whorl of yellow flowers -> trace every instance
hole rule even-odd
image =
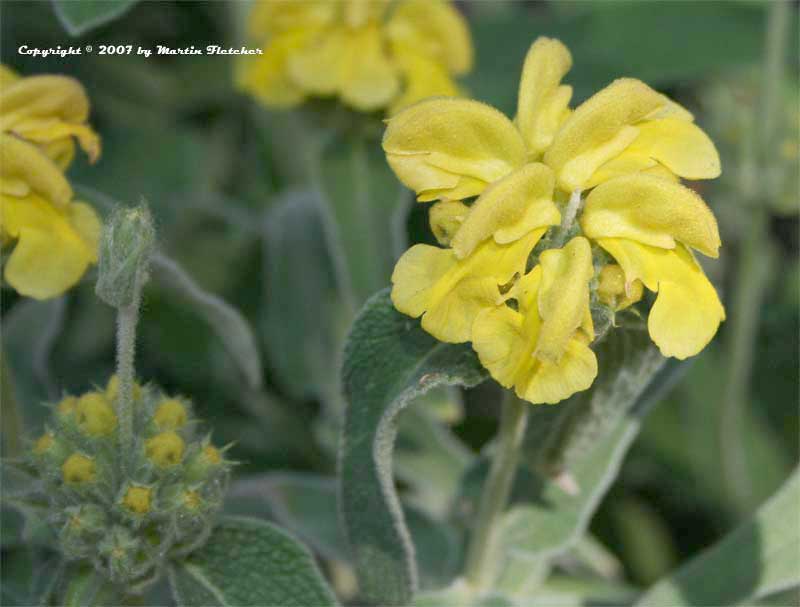
[[[292,107],[311,97],[338,97],[344,103],[360,111],[371,111],[388,108],[390,113],[426,97],[438,95],[456,95],[460,92],[452,77],[471,70],[473,50],[466,21],[447,0],[301,0],[266,0],[257,3],[248,19],[248,36],[255,44],[262,45],[263,55],[245,56],[238,64],[237,85],[270,107]]]
[[[422,327],[443,342],[471,342],[485,367],[498,382],[532,403],[555,403],[591,386],[599,366],[590,345],[596,337],[590,307],[591,298],[616,311],[639,301],[643,287],[658,293],[648,317],[649,334],[664,355],[682,359],[696,354],[710,342],[725,314],[719,298],[691,251],[717,258],[720,239],[714,214],[694,191],[680,184],[680,179],[708,179],[720,175],[719,157],[712,141],[694,124],[692,114],[639,80],[618,79],[573,110],[569,106],[572,88],[560,82],[573,64],[569,50],[557,40],[541,38],[534,42],[525,60],[514,122],[489,105],[467,99],[439,98],[414,104],[389,120],[383,143],[389,164],[403,183],[416,191],[419,201],[437,201],[430,213],[432,230],[445,249],[418,243],[400,258],[392,276],[392,300],[399,311],[422,320]],[[531,251],[546,234],[550,249],[540,253],[532,270],[528,265]],[[462,201],[477,196],[469,206]]]
[[[4,279],[21,294],[38,299],[46,299],[59,295],[76,283],[90,264],[96,262],[100,222],[93,209],[85,203],[73,201],[73,190],[64,173],[74,157],[76,141],[93,162],[100,153],[100,140],[88,125],[89,102],[81,85],[71,77],[44,75],[21,78],[5,66],[0,66],[0,243],[14,247],[5,264]]]

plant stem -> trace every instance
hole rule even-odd
[[[489,566],[492,555],[492,545],[498,520],[505,510],[511,491],[518,464],[520,450],[527,422],[529,406],[516,397],[512,391],[508,391],[502,404],[501,419],[498,433],[496,450],[493,457],[488,477],[484,486],[478,510],[476,522],[468,551],[466,569],[466,579],[477,589],[483,589],[489,581],[491,571]]]
[[[564,244],[571,229],[583,202],[580,189],[572,192],[566,207],[563,212],[559,230],[554,240],[554,248],[560,248]]]
[[[116,406],[119,423],[120,445],[123,453],[130,453],[133,447],[133,392],[135,377],[135,359],[136,329],[138,321],[141,296],[141,284],[137,284],[134,290],[133,302],[129,306],[119,307],[117,317],[117,376],[119,385]]]
[[[728,331],[727,350],[727,381],[723,396],[720,425],[720,443],[723,477],[736,502],[744,510],[749,510],[753,497],[746,447],[742,440],[742,430],[746,417],[754,346],[757,337],[759,316],[765,290],[768,284],[772,268],[773,252],[769,235],[769,201],[776,195],[772,167],[775,158],[774,139],[780,113],[780,93],[784,77],[790,6],[788,2],[779,0],[770,3],[765,31],[762,94],[757,112],[761,122],[757,124],[757,159],[762,181],[759,189],[742,192],[750,212],[746,235],[740,245],[736,284],[732,299],[731,326]]]

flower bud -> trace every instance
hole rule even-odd
[[[37,455],[42,455],[51,449],[54,444],[54,437],[51,432],[47,432],[38,439],[34,445],[33,451]]]
[[[156,410],[153,417],[156,427],[160,430],[175,430],[185,425],[188,418],[186,407],[178,400],[174,398],[168,398],[161,401]]]
[[[107,436],[113,432],[117,424],[117,419],[113,409],[102,393],[96,392],[91,392],[82,396],[78,401],[75,407],[76,418],[76,422],[81,431],[91,436]]]
[[[608,264],[601,269],[598,280],[597,295],[601,302],[617,311],[622,310],[639,301],[643,295],[643,286],[640,280],[634,280],[631,284],[626,284],[624,273],[621,267],[615,264]]]
[[[132,578],[136,564],[137,557],[141,551],[141,542],[125,527],[115,525],[97,545],[97,551],[107,562],[107,568],[112,580],[124,580]]]
[[[157,435],[151,438],[146,441],[146,454],[149,460],[162,469],[179,464],[182,460],[185,447],[185,444],[182,438],[174,432],[168,431]]]
[[[186,479],[190,482],[196,482],[206,480],[216,471],[223,467],[224,461],[221,452],[211,444],[206,442],[201,449],[192,456],[186,467]]]
[[[122,505],[130,512],[137,515],[142,515],[148,513],[151,508],[152,492],[151,488],[143,486],[132,485],[127,490],[122,499]]]
[[[96,466],[93,459],[80,453],[74,453],[66,459],[62,466],[62,476],[64,481],[68,484],[81,484],[93,482],[96,477]]]
[[[119,392],[119,377],[114,373],[109,380],[105,390],[105,396],[109,403],[114,404]],[[138,383],[134,383],[133,388],[133,398],[135,402],[141,400],[142,392],[142,388]]]
[[[59,415],[63,417],[66,417],[74,413],[78,400],[75,396],[67,396],[61,400],[57,406],[57,410]]]
[[[107,520],[106,515],[102,508],[94,504],[82,504],[82,505],[66,507],[63,512],[64,523],[59,534],[59,539],[63,550],[69,558],[79,558],[88,555],[103,534]]]
[[[99,251],[99,273],[96,289],[97,295],[111,305],[119,308],[133,305],[136,293],[146,280],[151,256],[155,247],[155,232],[151,214],[144,203],[135,208],[118,208],[104,226],[101,235]]]

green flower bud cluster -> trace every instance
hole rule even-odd
[[[121,452],[115,406],[119,383],[114,375],[105,389],[67,397],[55,405],[46,431],[32,446],[26,460],[40,482],[33,490],[49,503],[49,520],[57,531],[61,551],[68,560],[87,560],[112,583],[125,584],[129,593],[141,590],[158,578],[166,559],[183,556],[204,544],[210,534],[214,519],[222,504],[232,464],[205,436],[199,436],[190,403],[183,399],[169,397],[153,386],[136,386],[134,390],[134,446],[131,452]]]

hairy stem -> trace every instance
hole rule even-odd
[[[484,486],[478,510],[477,517],[467,556],[466,573],[467,580],[477,589],[481,589],[490,583],[493,539],[499,519],[505,511],[512,487],[519,459],[519,454],[527,422],[529,406],[516,397],[513,392],[507,391],[502,405],[501,418],[496,447],[488,477]]]
[[[133,446],[133,390],[135,378],[135,359],[136,329],[138,321],[141,296],[141,283],[134,290],[133,302],[129,306],[119,307],[117,317],[117,375],[119,388],[117,398],[116,407],[119,424],[120,447],[123,453],[129,453]]]

